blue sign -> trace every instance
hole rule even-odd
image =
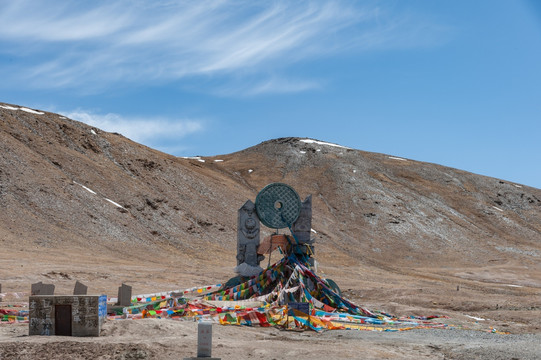
[[[99,297],[98,304],[98,313],[100,321],[106,320],[105,319],[107,315],[107,295],[102,295]]]

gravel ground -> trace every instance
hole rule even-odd
[[[422,329],[398,332],[348,331],[328,331],[323,333],[284,331],[273,328],[257,328],[214,325],[213,330],[213,356],[225,359],[336,359],[504,359],[539,359],[541,355],[541,334],[504,335],[495,333],[457,329]],[[15,359],[22,360],[39,358],[48,360],[57,359],[179,359],[196,355],[196,323],[189,321],[147,319],[143,320],[107,321],[99,338],[88,338],[27,336],[28,324],[0,325],[0,359]]]
[[[357,340],[383,346],[387,345],[400,347],[410,343],[433,349],[435,354],[440,354],[446,359],[541,359],[541,334],[522,334],[518,335],[510,334],[496,334],[471,330],[451,329],[416,329],[404,332],[386,332],[382,333],[374,332],[344,331],[328,332],[322,336],[339,337],[345,340]]]

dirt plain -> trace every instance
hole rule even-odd
[[[0,282],[5,296],[0,306],[20,302],[13,293],[28,293],[31,283],[41,281],[55,284],[57,294],[70,294],[77,279],[89,286],[89,293],[115,295],[117,287],[124,282],[132,286],[136,294],[157,292],[225,282],[232,276],[235,263],[237,209],[270,182],[280,181],[292,185],[303,198],[312,193],[318,274],[335,280],[349,299],[362,306],[397,315],[444,315],[438,321],[450,325],[447,330],[424,329],[399,332],[331,331],[322,333],[282,331],[278,329],[214,326],[214,356],[223,358],[270,359],[370,358],[439,359],[538,359],[541,353],[541,190],[431,164],[291,138],[273,140],[233,154],[205,158],[179,159],[136,144],[118,134],[107,133],[50,113],[36,114],[23,111],[17,105],[0,108],[0,242],[3,252],[0,269]],[[28,337],[28,324],[0,324],[0,359],[169,359],[195,356],[195,323],[187,321],[146,319],[135,321],[108,321],[100,338]]]
[[[302,333],[271,328],[255,328],[214,325],[213,356],[229,359],[327,359],[488,359],[538,359],[541,349],[541,316],[539,279],[529,279],[529,285],[515,286],[504,275],[512,272],[519,274],[524,273],[524,266],[497,266],[473,269],[410,269],[408,274],[360,267],[354,270],[320,263],[319,272],[336,280],[348,298],[361,305],[401,316],[416,315],[442,315],[447,317],[433,321],[448,324],[448,330],[424,329],[396,332],[344,331],[328,331],[321,334],[310,331]],[[71,293],[76,279],[89,285],[89,293],[115,294],[116,286],[122,282],[132,285],[137,293],[144,293],[187,288],[193,286],[223,282],[232,274],[233,263],[219,268],[180,261],[174,257],[128,259],[100,256],[99,267],[85,255],[69,254],[61,264],[57,256],[39,256],[39,261],[15,259],[3,263],[1,276],[12,290],[28,291],[28,284],[37,280],[55,284],[57,293]],[[176,359],[196,355],[196,322],[160,319],[106,321],[100,338],[83,338],[28,336],[28,324],[0,324],[0,359],[91,359]],[[24,269],[14,276],[14,268]]]

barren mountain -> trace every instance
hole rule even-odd
[[[541,287],[541,190],[434,164],[361,151],[310,139],[286,138],[271,140],[232,154],[199,158],[179,158],[140,145],[119,134],[106,132],[55,114],[3,103],[0,107],[0,242],[4,253],[0,275],[3,291],[28,291],[30,281],[54,282],[60,290],[69,291],[77,278],[96,291],[113,294],[122,280],[134,286],[136,292],[171,290],[208,282],[219,283],[232,276],[235,264],[237,211],[247,199],[255,200],[258,191],[271,182],[287,183],[297,190],[302,199],[313,194],[313,226],[320,271],[334,278],[352,299],[361,304],[399,312],[485,313],[491,311],[490,319],[530,330],[539,327],[541,305],[538,295]]]

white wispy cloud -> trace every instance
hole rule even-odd
[[[179,140],[192,134],[204,131],[204,121],[191,119],[169,119],[161,117],[128,117],[113,113],[101,114],[90,111],[80,109],[73,111],[62,111],[61,114],[67,117],[109,132],[117,132],[135,141],[166,152],[173,153],[179,149]]]
[[[2,2],[0,13],[0,46],[0,51],[16,56],[23,53],[26,58],[4,69],[4,78],[42,88],[82,88],[100,90],[114,84],[130,84],[177,81],[196,76],[220,76],[227,80],[233,74],[236,79],[247,73],[243,92],[250,94],[303,91],[319,87],[315,80],[296,77],[285,80],[285,69],[288,65],[353,49],[364,50],[401,44],[400,38],[411,38],[408,29],[409,22],[405,25],[376,6],[360,6],[356,3],[343,1],[292,1],[278,0],[270,2],[238,1],[175,1],[134,2],[125,0],[81,2],[59,1],[19,0]]]
[[[245,79],[247,78],[233,80],[233,78],[224,85],[219,85],[212,91],[214,95],[226,97],[232,94],[236,94],[239,96],[255,96],[263,94],[281,94],[294,93],[312,90],[318,90],[323,87],[324,81],[320,80],[312,80],[300,79],[293,77],[286,77],[268,76],[261,79]]]
[[[114,34],[129,26],[130,20],[129,16],[119,3],[107,3],[93,8],[79,2],[62,2],[48,3],[40,1],[22,1],[5,2],[0,17],[2,24],[0,28],[1,36],[21,40],[32,39],[44,41],[61,41],[65,42],[98,39]]]

